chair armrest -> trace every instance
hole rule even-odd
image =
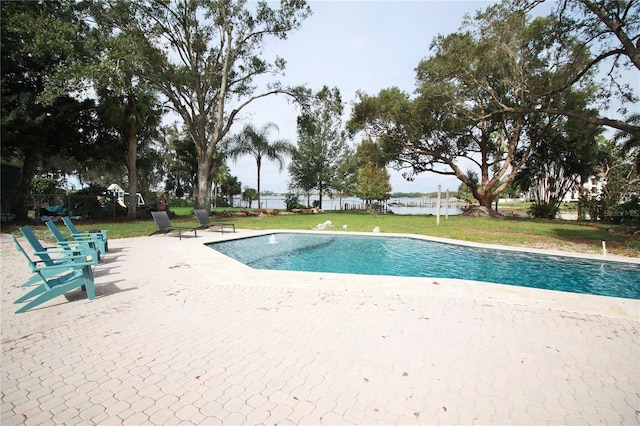
[[[90,233],[86,232],[88,233],[71,233],[70,235],[75,238],[79,238],[95,240],[97,239],[100,240],[104,240],[103,235],[98,233]]]
[[[70,234],[72,238],[76,240],[75,242],[89,242],[102,241],[103,239],[99,236],[95,235],[83,234]]]
[[[75,247],[80,247],[84,249],[92,249],[91,246],[92,241],[60,241],[58,242],[57,243],[58,247],[52,247],[58,249],[66,247],[72,248]]]
[[[77,257],[81,256],[83,252],[88,251],[85,249],[77,249],[79,250],[71,249],[69,250],[60,248],[57,250],[37,251],[33,253],[36,255],[44,255],[59,254],[64,256],[64,258],[73,257]],[[54,260],[57,258],[51,258]]]
[[[34,252],[34,254],[39,256],[44,255],[56,255],[56,257],[52,257],[50,260],[54,261],[57,260],[63,260],[68,261],[77,258],[83,259],[90,255],[93,260],[94,257],[98,258],[96,249],[91,247],[82,247],[80,248],[73,248],[65,249],[61,248],[57,250],[51,250],[44,252]],[[45,261],[40,259],[37,261]]]
[[[75,268],[83,266],[91,266],[97,263],[94,261],[87,261],[86,256],[82,255],[80,256],[70,256],[63,258],[52,259],[46,261],[49,265],[38,266],[38,264],[45,263],[45,260],[39,260],[33,261],[34,265],[32,269],[35,271],[49,270],[54,269],[64,269]]]
[[[44,251],[40,253],[45,253],[49,251],[55,250],[59,250],[60,248],[60,242],[57,242],[55,246],[43,247]]]
[[[72,262],[65,264],[55,265],[40,267],[33,267],[31,268],[33,272],[38,273],[45,271],[59,271],[62,273],[71,270],[77,270],[88,266],[90,267],[95,265],[95,263],[89,262]]]

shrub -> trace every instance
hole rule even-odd
[[[41,177],[33,177],[31,184],[31,190],[33,194],[53,194],[62,192],[57,184],[59,184],[58,179]]]
[[[299,203],[299,196],[293,193],[287,193],[285,196],[285,207],[287,211],[291,211],[295,209],[302,209],[307,207]]]
[[[104,219],[116,216],[126,215],[127,210],[115,202],[115,197],[107,192],[106,188],[102,186],[92,184],[87,187],[80,190],[75,193],[73,199],[75,203],[72,207],[73,214],[82,216],[91,219]],[[80,201],[75,202],[76,199]]]
[[[557,204],[555,203],[536,202],[530,206],[528,212],[532,217],[537,218],[541,218],[554,219],[559,209]]]
[[[609,222],[631,224],[640,223],[640,197],[635,196],[625,203],[621,203],[610,207],[604,211],[602,219]]]
[[[193,207],[194,203],[190,200],[185,199],[181,198],[171,198],[169,204],[172,207]]]

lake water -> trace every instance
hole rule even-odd
[[[396,214],[407,215],[425,215],[429,214],[436,215],[437,211],[436,204],[436,199],[426,198],[393,198],[389,200],[388,209]],[[349,197],[349,198],[337,199],[323,198],[323,209],[326,211],[336,210],[345,209],[349,209],[353,208],[362,209],[365,205],[361,199]],[[284,197],[263,196],[261,199],[261,208],[284,210],[286,206]],[[456,205],[450,204],[447,212],[444,199],[442,199],[440,214],[457,215],[463,213]],[[306,203],[306,199],[300,198],[302,204]],[[258,207],[257,202],[253,202],[252,207]],[[235,205],[242,205],[238,200]]]

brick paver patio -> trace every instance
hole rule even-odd
[[[338,276],[249,270],[201,245],[223,236],[205,231],[203,238],[160,236],[110,240],[110,251],[95,269],[97,298],[90,302],[78,290],[18,316],[12,303],[24,290],[17,286],[30,275],[26,264],[3,234],[1,246],[2,266],[1,425],[82,424],[127,425],[220,424],[640,424],[640,301],[559,293],[429,280]]]

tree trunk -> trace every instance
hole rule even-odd
[[[229,205],[230,208],[232,208],[234,207],[234,203],[232,191],[230,188],[229,191],[227,194]]]
[[[210,200],[209,189],[211,184],[208,181],[206,172],[203,173],[199,171],[205,165],[200,165],[198,168],[197,184],[195,190],[195,207],[198,209],[205,209],[209,208]]]
[[[37,156],[29,150],[25,150],[24,156],[25,155],[21,173],[21,178],[16,190],[15,207],[16,221],[26,221],[28,218],[28,207],[26,202],[27,196],[30,192],[31,184],[34,174]]]
[[[584,184],[584,180],[582,176],[581,176],[579,180],[578,193],[577,214],[577,221],[581,221],[585,220],[585,215],[583,203],[583,193],[582,189]]]
[[[129,194],[128,217],[130,219],[136,219],[137,203],[137,130],[133,121],[130,121],[130,125],[128,143],[128,158],[129,180]],[[130,108],[134,106],[131,104]]]
[[[257,189],[258,195],[257,193],[258,209],[262,208],[261,201],[261,181],[260,176],[261,164],[261,160],[258,158],[256,162],[257,164]]]
[[[484,191],[480,192],[476,190],[472,192],[474,196],[478,201],[480,206],[485,207],[490,210],[492,209],[492,203],[494,199],[494,195],[489,191]]]
[[[195,197],[195,209],[210,209],[211,195],[211,189],[213,180],[211,171],[213,162],[213,158],[205,157],[203,159],[199,153],[196,181],[196,185],[194,193]]]

